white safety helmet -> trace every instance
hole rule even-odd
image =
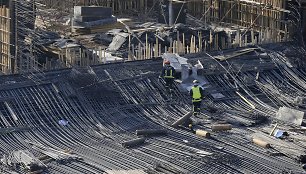
[[[199,81],[198,80],[194,80],[193,83],[194,84],[199,84]]]

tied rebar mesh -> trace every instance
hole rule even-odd
[[[278,106],[293,106],[292,100],[297,96],[305,95],[305,70],[301,68],[289,67],[283,65],[286,55],[276,51],[265,49],[275,66],[268,68],[258,74],[256,71],[245,71],[241,66],[245,67],[245,63],[237,61],[230,61],[222,63],[223,68],[216,62],[206,55],[190,59],[191,62],[197,60],[214,63],[220,68],[218,73],[202,74],[208,81],[212,89],[222,93],[225,97],[217,100],[211,96],[210,88],[206,88],[205,103],[217,112],[204,111],[199,117],[193,119],[198,121],[200,129],[208,129],[210,125],[205,122],[204,118],[209,117],[216,121],[226,119],[230,122],[237,123],[232,131],[215,134],[213,139],[203,139],[185,130],[175,129],[169,126],[176,120],[191,110],[189,93],[178,90],[179,84],[175,84],[174,100],[168,103],[164,84],[157,79],[162,66],[162,60],[152,60],[97,66],[80,69],[71,69],[46,72],[41,84],[28,83],[29,79],[16,77],[9,78],[17,81],[13,84],[1,86],[0,95],[0,125],[4,128],[14,128],[1,135],[0,144],[0,150],[3,155],[22,149],[29,149],[37,156],[43,155],[41,149],[71,150],[83,160],[72,159],[63,163],[53,159],[47,163],[49,173],[102,173],[107,170],[117,170],[140,169],[147,171],[154,171],[192,173],[259,173],[304,172],[291,156],[276,157],[267,155],[266,151],[250,143],[245,137],[254,132],[243,128],[247,126],[255,126],[267,123],[276,113]],[[167,129],[167,136],[148,137],[144,144],[130,149],[123,148],[120,143],[136,138],[135,131],[141,129]],[[249,100],[255,106],[255,110],[237,95],[237,88],[239,93]],[[59,125],[58,120],[68,120],[68,125]],[[255,57],[250,62],[263,62]],[[40,149],[32,148],[33,144],[39,144]],[[236,71],[227,69],[234,66],[238,67]]]

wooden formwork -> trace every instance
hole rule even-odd
[[[288,31],[290,23],[286,18],[290,12],[287,6],[289,0],[222,0],[208,0],[204,1],[200,0],[196,1],[196,0],[188,3],[189,13],[208,23],[216,23],[222,26],[223,25],[230,26],[237,25],[243,27],[260,31],[270,30],[271,33],[274,37],[275,41],[281,41],[286,40],[290,31]]]
[[[72,7],[77,5],[84,6],[88,6],[93,5],[111,7],[114,13],[121,13],[125,11],[130,10],[145,11],[146,7],[153,3],[149,0],[64,0],[66,1],[58,0],[43,0],[43,3],[48,6],[46,7],[55,8],[62,7],[63,9],[67,9],[72,8]]]
[[[291,23],[288,22],[287,18],[290,11],[288,9],[288,0],[192,0],[187,3],[188,12],[202,21],[209,23],[218,24],[215,26],[227,26],[226,30],[231,29],[231,26],[238,26],[234,34],[228,37],[222,34],[214,28],[210,29],[209,37],[203,37],[202,33],[200,32],[187,38],[182,33],[182,38],[179,37],[171,42],[169,46],[162,46],[158,38],[155,43],[149,43],[147,38],[144,44],[134,45],[129,42],[128,47],[128,60],[142,60],[160,56],[164,53],[172,53],[185,54],[239,47],[245,46],[251,44],[258,44],[285,41],[289,39],[290,27]],[[64,1],[60,0],[45,0],[45,4],[50,7],[59,7],[68,10],[76,5],[81,5],[85,6],[92,5],[111,7],[114,13],[124,13],[129,10],[137,11],[141,14],[144,14],[150,10],[155,0],[68,0]],[[99,55],[92,55],[81,49],[69,49],[59,53],[59,59],[64,62],[64,66],[68,67],[73,65],[84,66],[107,62],[106,61],[105,51],[98,48]],[[51,62],[47,61],[46,68],[51,67]]]
[[[37,66],[37,62],[33,55],[29,56],[24,56],[19,53],[22,53],[22,49],[26,49],[32,53],[32,46],[30,47],[25,45],[25,34],[18,30],[22,30],[31,25],[33,25],[33,28],[27,28],[32,30],[34,27],[34,21],[29,20],[29,18],[35,19],[34,14],[34,6],[32,2],[16,0],[10,0],[8,1],[0,1],[0,42],[1,46],[0,67],[0,71],[5,74],[17,73],[22,72],[28,72],[34,70]],[[21,11],[24,10],[24,12]]]
[[[187,2],[188,13],[207,23],[214,23],[220,25],[228,25],[226,26],[236,25],[242,27],[249,28],[258,31],[267,32],[267,29],[273,36],[274,41],[287,41],[290,30],[291,24],[287,17],[290,12],[288,9],[289,0],[204,0],[193,0]],[[115,14],[126,12],[130,10],[137,11],[141,14],[145,14],[152,6],[156,0],[84,0],[69,0],[65,1],[55,0],[44,0],[47,5],[53,7],[59,6],[67,9],[71,8],[75,5],[81,5],[85,6],[90,5],[95,5],[111,7]]]
[[[5,5],[1,5],[0,8],[0,41],[1,47],[0,66],[0,71],[4,73],[9,73],[11,70],[11,63],[10,44],[10,24],[11,26],[10,9]]]

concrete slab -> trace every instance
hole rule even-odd
[[[109,51],[118,51],[121,47],[126,41],[127,40],[129,35],[128,33],[122,33],[124,32],[117,34],[113,39],[111,43],[109,45],[107,49]]]
[[[188,66],[187,59],[178,55],[179,54],[165,53],[162,55],[162,57],[165,61],[166,60],[170,61],[170,65],[177,71],[175,72],[181,72],[182,70],[182,66]]]
[[[86,27],[88,28],[93,27],[106,25],[111,24],[113,24],[117,22],[117,18],[115,16],[111,16],[113,17],[108,18],[95,21],[87,22],[81,22],[77,21],[74,17],[72,21],[73,28],[77,28],[82,27],[86,28]]]
[[[99,17],[110,18],[112,15],[112,9],[108,7],[94,6],[75,6],[74,9],[74,17],[80,16],[95,17]]]
[[[276,115],[278,119],[282,120],[286,122],[292,123],[300,126],[302,124],[303,118],[305,113],[301,111],[294,109],[293,109],[286,107],[280,107],[279,110]]]
[[[98,17],[93,17],[89,16],[91,17],[83,16],[78,16],[74,17],[75,20],[79,22],[89,22],[96,21],[104,19],[111,18],[107,16],[108,17],[102,17],[96,16]]]

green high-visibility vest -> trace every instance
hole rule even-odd
[[[193,100],[192,101],[194,102],[203,100],[200,98],[202,98],[200,90],[200,87],[198,86],[194,86],[192,87],[193,97],[192,95]]]
[[[172,69],[168,70],[170,69],[166,70],[165,69],[165,74],[164,78],[174,78]],[[169,75],[168,73],[169,71]]]

